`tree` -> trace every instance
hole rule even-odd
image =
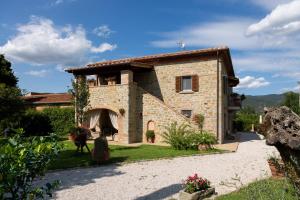
[[[18,87],[17,84],[18,80],[15,76],[12,69],[11,68],[11,63],[5,59],[4,55],[0,55],[0,130],[2,133],[2,130],[8,126],[10,126],[14,123],[18,121],[18,117],[19,117],[23,110],[24,105],[22,99],[20,98],[21,96],[21,91]]]
[[[282,103],[282,105],[289,107],[292,111],[298,114],[300,114],[299,99],[299,94],[292,92],[288,92],[284,94],[284,99]]]
[[[252,127],[252,125],[253,123],[256,129],[259,123],[259,114],[257,113],[256,112],[254,108],[249,106],[246,106],[236,113],[234,121],[235,127],[238,131],[250,131]]]
[[[84,76],[79,76],[75,79],[77,80],[72,80],[72,89],[69,90],[69,93],[71,93],[73,97],[73,102],[75,109],[75,115],[77,126],[78,124],[82,125],[85,118],[85,113],[88,107],[89,103],[89,90],[88,85]]]
[[[62,146],[57,142],[58,138],[52,134],[50,137],[22,137],[23,133],[22,129],[18,129],[13,137],[0,141],[0,199],[18,199],[22,200],[33,199],[43,199],[47,195],[51,197],[51,191],[58,186],[59,182],[57,181],[41,186],[34,184],[35,178],[43,176],[49,163],[55,158]]]
[[[17,84],[18,80],[15,76],[12,69],[11,68],[11,63],[7,60],[5,59],[4,55],[1,55],[0,53],[0,83],[3,83],[7,85],[5,86],[16,87],[17,87]]]

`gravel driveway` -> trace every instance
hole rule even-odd
[[[217,194],[224,194],[235,190],[235,185],[247,184],[257,179],[261,179],[270,176],[270,171],[266,160],[268,156],[276,152],[275,148],[266,146],[264,140],[260,140],[257,134],[241,133],[241,142],[238,148],[237,152],[211,155],[184,157],[152,161],[147,161],[122,165],[112,165],[100,167],[89,168],[69,170],[49,173],[46,176],[46,180],[51,180],[60,179],[62,182],[62,186],[55,194],[55,199],[69,200],[81,200],[86,199],[97,200],[125,200],[134,199],[138,200],[147,199],[168,199],[172,197],[176,198],[181,187],[180,184],[183,178],[196,173],[209,179],[216,188]],[[233,180],[233,178],[238,177],[240,181]]]

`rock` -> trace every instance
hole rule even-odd
[[[267,144],[276,147],[280,154],[284,163],[285,167],[288,177],[293,183],[297,192],[300,196],[300,117],[289,109],[288,107],[283,106],[278,108],[272,108],[267,110],[264,118],[263,123],[260,128],[260,132],[265,136]]]

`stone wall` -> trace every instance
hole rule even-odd
[[[166,104],[156,97],[139,87],[137,87],[137,98],[136,102],[138,102],[136,111],[137,115],[137,121],[136,119],[138,140],[146,142],[145,134],[148,128],[147,127],[150,121],[154,122],[154,129],[156,136],[156,142],[161,142],[162,140],[160,135],[165,129],[165,127],[175,121],[179,123],[179,124],[184,123],[190,124],[192,127],[196,128],[198,127],[194,124],[187,118],[182,115],[172,108],[166,105]]]
[[[209,60],[204,61],[198,60],[187,62],[168,64],[155,66],[154,70],[150,72],[138,73],[134,73],[134,79],[138,84],[142,88],[162,101],[168,106],[180,113],[184,109],[192,110],[192,114],[197,114],[201,113],[205,116],[204,129],[217,135],[217,63],[217,59]],[[183,93],[176,93],[175,82],[175,76],[193,75],[195,74],[199,75],[199,92]],[[155,111],[159,113],[162,118],[163,112]],[[147,118],[151,118],[149,113]],[[175,117],[172,121],[178,119]],[[220,82],[220,87],[222,83]],[[155,114],[153,113],[153,118]]]
[[[120,85],[112,85],[92,87],[89,88],[90,94],[90,106],[89,104],[90,109],[109,109],[117,113],[118,115],[118,124],[119,128],[118,133],[118,140],[122,143],[128,143],[130,129],[129,124],[130,113],[129,108],[129,88],[130,88],[129,84],[124,84]],[[120,115],[119,111],[122,107],[125,111],[124,115]]]

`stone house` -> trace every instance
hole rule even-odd
[[[205,118],[204,123],[204,129],[214,134],[221,144],[224,140],[225,136],[233,130],[232,124],[234,112],[239,109],[240,103],[237,95],[232,92],[232,88],[239,84],[239,79],[235,77],[229,48],[226,47],[212,48],[161,54],[140,57],[106,61],[89,64],[83,67],[69,68],[66,71],[74,74],[75,78],[90,77],[93,75],[94,79],[88,79],[90,96],[90,104],[89,108],[90,118],[90,127],[100,126],[98,128],[112,127],[117,134],[117,140],[121,143],[147,142],[145,134],[147,130],[154,130],[156,135],[156,143],[161,141],[160,133],[164,132],[164,127],[175,121],[179,123],[187,123],[196,128],[197,126],[193,120],[193,116],[197,114],[203,114]]]

